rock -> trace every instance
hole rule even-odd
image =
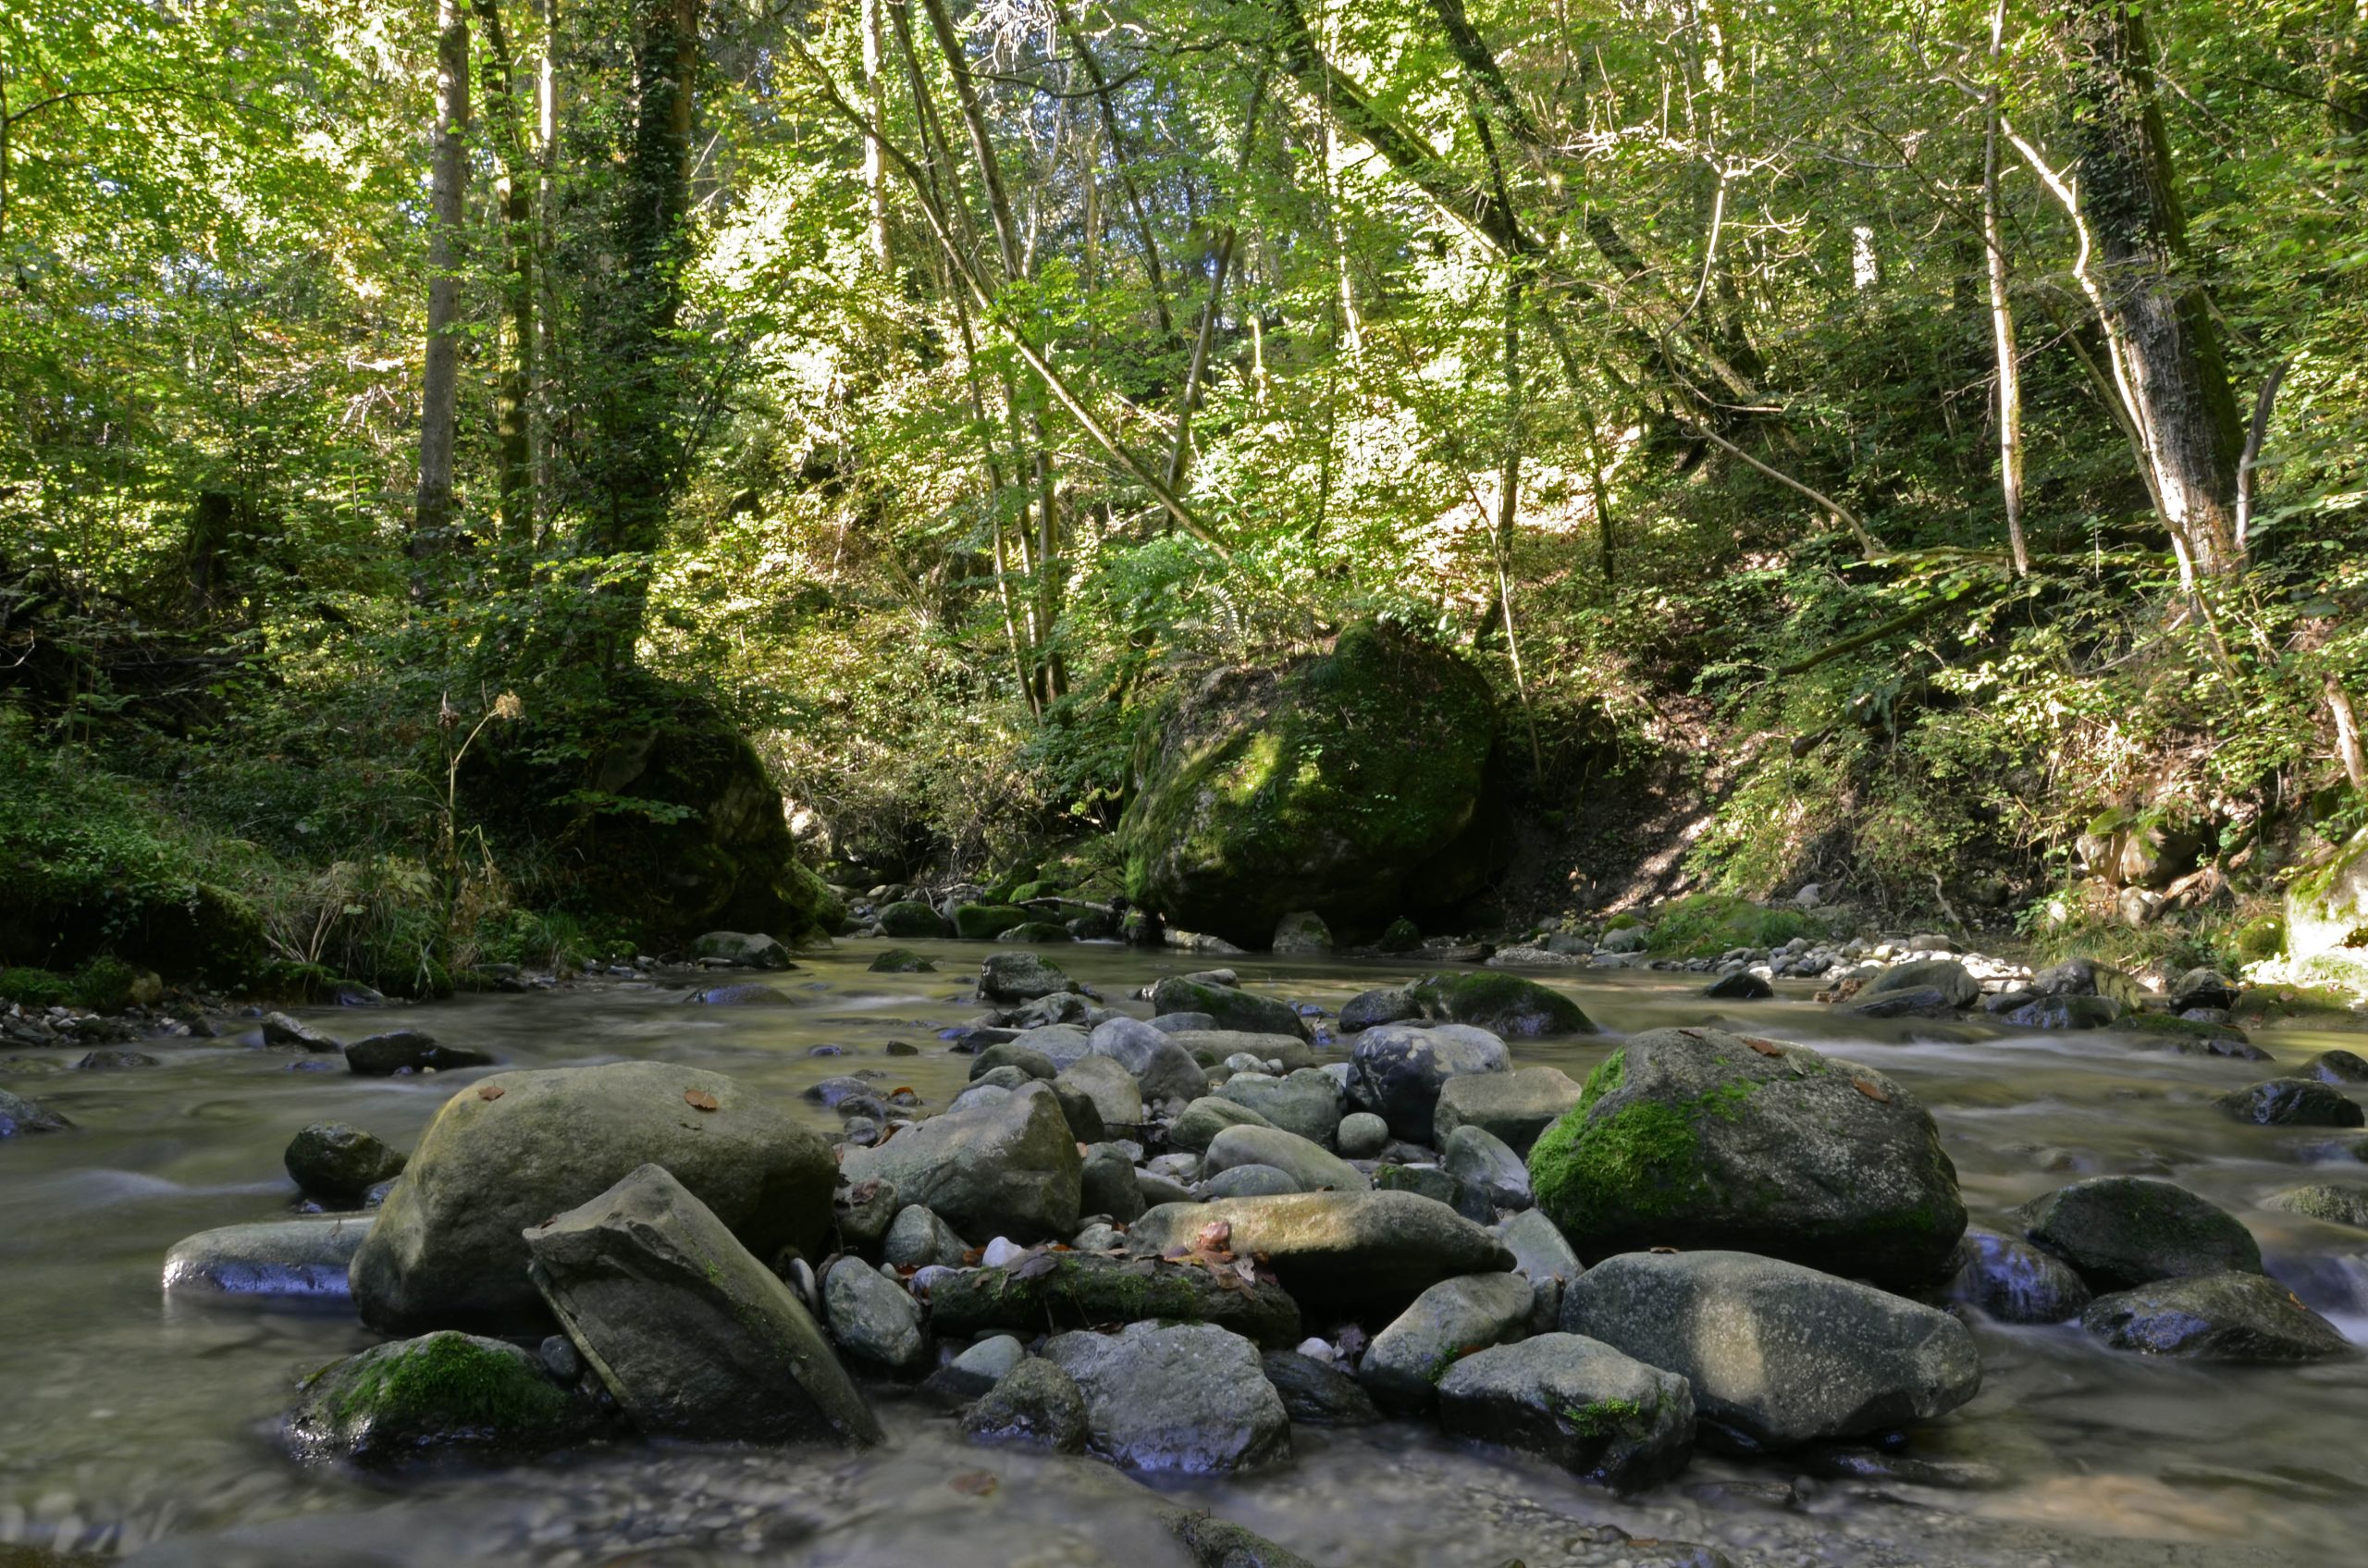
[[[783,945],[769,934],[714,930],[696,938],[692,949],[695,958],[735,967],[774,971],[789,970],[795,968]]]
[[[1208,1093],[1208,1077],[1187,1051],[1164,1031],[1132,1018],[1116,1017],[1096,1025],[1088,1039],[1089,1053],[1116,1061],[1133,1076],[1145,1100],[1153,1103],[1194,1100]]]
[[[986,1337],[964,1350],[923,1380],[923,1390],[957,1402],[974,1400],[983,1395],[1027,1357],[1025,1348],[1019,1339],[1006,1333]]]
[[[1401,986],[1371,989],[1360,994],[1342,1006],[1338,1016],[1338,1026],[1342,1034],[1352,1034],[1379,1025],[1421,1019],[1423,1011],[1412,995],[1409,987]]]
[[[1204,1198],[1212,1200],[1290,1194],[1313,1190],[1312,1184],[1275,1166],[1254,1163],[1233,1166],[1216,1173],[1202,1184],[1201,1192]]]
[[[1981,987],[1961,961],[1952,958],[1933,958],[1892,965],[1869,981],[1859,993],[1862,998],[1929,989],[1939,991],[1947,1007],[1959,1009],[1970,1006],[1981,997]]]
[[[1361,1105],[1383,1117],[1396,1136],[1427,1145],[1435,1143],[1435,1107],[1447,1081],[1467,1073],[1504,1073],[1510,1069],[1511,1056],[1502,1039],[1480,1028],[1453,1024],[1429,1027],[1398,1024],[1370,1028],[1358,1036],[1353,1050],[1351,1093]]]
[[[951,937],[956,934],[954,923],[927,903],[917,900],[902,900],[886,905],[879,912],[877,924],[882,936],[907,939],[934,939]]]
[[[1339,1152],[1348,1158],[1369,1158],[1378,1155],[1388,1143],[1390,1136],[1388,1124],[1383,1118],[1369,1112],[1352,1112],[1342,1118],[1336,1132],[1336,1142]]]
[[[1373,1339],[1359,1367],[1358,1379],[1384,1410],[1420,1414],[1433,1407],[1437,1381],[1460,1357],[1519,1336],[1525,1331],[1533,1301],[1529,1279],[1509,1272],[1464,1275],[1432,1285]]]
[[[136,1051],[125,1049],[105,1049],[88,1052],[73,1064],[74,1070],[90,1071],[129,1070],[160,1065],[158,1058]]]
[[[1396,628],[1367,621],[1343,630],[1333,651],[1276,672],[1219,671],[1171,710],[1119,827],[1129,899],[1178,925],[1247,945],[1265,942],[1280,918],[1294,908],[1312,908],[1339,928],[1376,929],[1415,894],[1426,904],[1452,904],[1477,891],[1491,869],[1479,798],[1496,725],[1494,701],[1480,672],[1458,655]]]
[[[1254,1070],[1283,1074],[1319,1065],[1320,1057],[1308,1043],[1294,1036],[1226,1030],[1174,1031],[1169,1038],[1199,1062],[1215,1067],[1246,1055],[1259,1064]]]
[[[1294,1424],[1345,1426],[1375,1424],[1382,1415],[1359,1382],[1334,1365],[1294,1350],[1273,1350],[1262,1356],[1262,1369],[1280,1398],[1288,1416]]]
[[[1317,1068],[1300,1068],[1279,1079],[1260,1073],[1236,1073],[1215,1092],[1218,1097],[1250,1108],[1269,1124],[1321,1145],[1331,1145],[1347,1108],[1347,1096],[1338,1080]]]
[[[327,1034],[284,1013],[276,1011],[265,1014],[260,1023],[260,1031],[266,1046],[298,1046],[309,1051],[327,1053],[342,1050],[341,1043]]]
[[[1246,1470],[1289,1458],[1289,1421],[1278,1395],[1264,1375],[1255,1345],[1237,1334],[1208,1324],[1161,1326],[1137,1321],[1110,1336],[1080,1331],[1057,1334],[1044,1345],[1043,1357],[1071,1376],[1086,1400],[1089,1451],[1125,1467],[1146,1470],[1215,1473]]]
[[[2073,957],[2036,973],[2028,987],[2041,995],[2102,995],[2128,1009],[2137,1007],[2146,993],[2132,977],[2114,966],[2085,957]]]
[[[300,1399],[284,1422],[283,1436],[296,1457],[310,1462],[346,1462],[367,1467],[386,1467],[442,1455],[504,1457],[530,1455],[570,1444],[589,1434],[596,1423],[589,1402],[554,1383],[534,1354],[505,1342],[446,1330],[417,1339],[381,1344],[315,1373],[302,1384]]]
[[[2161,1279],[2233,1271],[2257,1273],[2263,1268],[2258,1246],[2245,1227],[2223,1209],[2165,1179],[2110,1175],[2079,1181],[2036,1199],[2016,1212],[2025,1239],[2072,1266],[2093,1290],[2122,1290]]]
[[[1424,1018],[1475,1028],[1505,1039],[1527,1039],[1597,1032],[1595,1025],[1572,1000],[1535,981],[1506,973],[1429,975],[1408,987],[1408,997]]]
[[[1287,1003],[1227,985],[1211,984],[1184,976],[1170,976],[1157,982],[1152,999],[1156,1015],[1193,1012],[1210,1015],[1220,1031],[1284,1035],[1304,1042],[1312,1037],[1305,1020]]]
[[[1075,1137],[1049,1085],[1032,1084],[999,1104],[947,1113],[921,1121],[873,1148],[849,1151],[840,1167],[850,1182],[875,1177],[889,1180],[906,1200],[928,1207],[959,1232],[982,1236],[1006,1234],[1023,1240],[1065,1238],[1075,1231],[1079,1213],[1081,1164]]]
[[[895,1216],[905,1205],[891,1183],[875,1179],[854,1184],[833,1196],[833,1214],[840,1239],[845,1246],[869,1251],[882,1242]]]
[[[976,1082],[1003,1068],[1015,1068],[1028,1080],[1051,1080],[1059,1070],[1044,1053],[1014,1041],[1005,1041],[984,1046],[973,1055],[968,1075],[969,1080]],[[860,1087],[869,1088],[857,1080]]]
[[[1497,1211],[1484,1194],[1467,1188],[1461,1179],[1433,1163],[1401,1164],[1386,1161],[1376,1164],[1371,1175],[1375,1190],[1403,1191],[1417,1194],[1445,1204],[1467,1219],[1489,1228],[1497,1223]]]
[[[1205,1095],[1192,1101],[1178,1117],[1170,1130],[1169,1143],[1176,1150],[1203,1153],[1217,1135],[1227,1128],[1242,1126],[1272,1127],[1259,1113],[1231,1099]]]
[[[987,1267],[964,1271],[938,1283],[931,1293],[931,1323],[940,1335],[956,1336],[1004,1329],[1023,1332],[1155,1320],[1215,1324],[1265,1345],[1295,1344],[1301,1334],[1299,1306],[1282,1288],[1271,1282],[1250,1283],[1235,1276],[1230,1283],[1199,1263],[1173,1262],[1153,1256],[1116,1258],[1084,1253],[1031,1252],[1010,1268]]]
[[[822,1138],[783,1117],[730,1077],[663,1062],[636,1061],[492,1075],[449,1098],[424,1135],[352,1266],[354,1300],[364,1322],[388,1333],[443,1325],[504,1329],[542,1328],[549,1317],[526,1273],[525,1228],[601,1195],[645,1163],[660,1164],[709,1206],[745,1246],[766,1259],[790,1245],[815,1255],[830,1224],[838,1167]]]
[[[1581,1104],[1539,1139],[1528,1160],[1536,1202],[1585,1257],[1659,1246],[1746,1250],[1911,1290],[1944,1278],[1966,1222],[1954,1169],[1930,1116],[1901,1085],[1873,1070],[1795,1046],[1712,1030],[1655,1030],[1634,1037],[1590,1075]]]
[[[2348,1050],[2335,1049],[2320,1053],[2302,1065],[2300,1075],[2324,1083],[2337,1084],[2368,1084],[2368,1061]]]
[[[1073,1453],[1084,1450],[1089,1428],[1088,1404],[1076,1381],[1059,1366],[1042,1358],[1028,1358],[1016,1364],[963,1414],[960,1424],[964,1436],[976,1442]]]
[[[1459,1127],[1443,1140],[1441,1167],[1498,1208],[1526,1209],[1533,1202],[1527,1169],[1520,1156],[1501,1140],[1478,1126]]]
[[[1767,980],[1746,969],[1738,969],[1723,976],[1705,989],[1703,994],[1709,999],[1745,1001],[1768,999],[1774,995],[1773,987]]]
[[[366,1131],[340,1123],[321,1123],[305,1127],[291,1141],[282,1156],[286,1170],[303,1193],[328,1203],[358,1205],[371,1187],[402,1173],[406,1157]]]
[[[1147,1205],[1141,1193],[1136,1169],[1125,1145],[1099,1142],[1086,1149],[1080,1172],[1080,1214],[1105,1216],[1122,1224],[1134,1220]]]
[[[2004,1013],[2004,1021],[2018,1027],[2054,1030],[2079,1030],[2112,1027],[2123,1018],[2123,1005],[2108,997],[2076,994],[2039,995]]]
[[[1079,992],[1053,994],[1008,1007],[1001,1015],[1003,1024],[1011,1030],[1015,1039],[1020,1033],[1052,1024],[1072,1024],[1083,1029],[1091,1027],[1090,1021],[1094,1012],[1093,1005]]]
[[[892,947],[877,955],[867,967],[867,971],[876,973],[937,973],[934,962],[909,949],[902,947]]]
[[[2368,828],[2354,833],[2328,860],[2292,878],[2286,896],[2287,954],[2292,960],[2305,960],[2329,950],[2353,945],[2356,934],[2368,928]]]
[[[566,1332],[628,1416],[647,1434],[718,1441],[879,1441],[882,1433],[803,1302],[742,1244],[718,1214],[675,1176],[655,1164],[641,1166],[595,1198],[525,1232],[533,1280]]]
[[[1056,1092],[1064,1089],[1090,1099],[1104,1129],[1139,1126],[1145,1120],[1143,1097],[1134,1078],[1123,1066],[1111,1057],[1086,1054],[1059,1072],[1054,1081]]]
[[[2168,989],[2174,1013],[2184,1013],[2195,1008],[2233,1009],[2238,999],[2239,988],[2224,975],[2210,968],[2195,968],[2186,971]]]
[[[1455,1362],[1439,1380],[1437,1394],[1441,1426],[1449,1433],[1539,1455],[1585,1478],[1626,1492],[1650,1486],[1677,1474],[1691,1457],[1696,1408],[1688,1379],[1638,1361],[1595,1339],[1550,1332],[1515,1343],[1486,1348]]]
[[[960,1113],[999,1104],[1009,1098],[1010,1094],[1029,1081],[1018,1068],[1006,1066],[993,1070],[954,1098],[946,1107],[949,1114]]]
[[[879,1098],[873,1084],[864,1079],[846,1075],[827,1078],[808,1085],[801,1093],[801,1098],[835,1109],[854,1100]],[[974,1063],[971,1076],[975,1079],[980,1073]]]
[[[2083,1327],[2113,1348],[2185,1359],[2243,1362],[2298,1362],[2348,1354],[2352,1348],[2333,1325],[2300,1303],[2287,1288],[2257,1273],[2227,1272],[2169,1278],[2097,1298],[2082,1315]]]
[[[0,1089],[0,1138],[70,1130],[74,1124],[63,1116],[49,1110],[38,1103]]]
[[[1235,1199],[1218,1203],[1161,1204],[1151,1209],[1129,1229],[1128,1246],[1141,1255],[1189,1245],[1213,1222],[1227,1226],[1230,1250],[1240,1255],[1264,1254],[1287,1290],[1303,1305],[1372,1310],[1391,1301],[1402,1303],[1442,1278],[1510,1268],[1511,1255],[1494,1235],[1437,1202],[1413,1193],[1380,1191]]]
[[[951,914],[956,935],[967,940],[993,940],[1008,931],[1029,923],[1031,918],[1026,908],[999,905],[964,904],[956,907]]]
[[[1385,954],[1400,954],[1411,952],[1420,947],[1422,941],[1421,930],[1413,920],[1400,915],[1391,920],[1375,942],[1376,950]]]
[[[991,954],[981,964],[976,987],[980,999],[993,1002],[1019,1003],[1078,991],[1077,986],[1057,965],[1031,951]]]
[[[770,984],[749,982],[704,988],[695,992],[684,999],[695,1006],[784,1007],[794,1005],[791,998]]]
[[[1216,1021],[1211,1015],[1196,1012],[1185,1012],[1156,1015],[1149,1020],[1149,1026],[1171,1036],[1190,1032],[1212,1031],[1216,1030]]]
[[[2090,1290],[2074,1268],[2033,1244],[1985,1229],[1968,1228],[1960,1246],[1961,1267],[1948,1289],[1947,1299],[1976,1308],[2004,1323],[2050,1324],[2068,1321],[2079,1315],[2090,1301]]]
[[[1055,1075],[1084,1058],[1088,1054],[1088,1031],[1074,1025],[1056,1024],[1027,1029],[1008,1043],[1021,1050],[1037,1052],[1055,1068]]]
[[[1631,924],[1607,930],[1597,943],[1597,951],[1617,956],[1642,953],[1647,949],[1652,932],[1650,927],[1643,924]]]
[[[2368,1124],[2368,1113],[2331,1085],[2310,1078],[2274,1078],[2223,1094],[2214,1103],[2216,1109],[2229,1117],[2265,1126],[2290,1126],[2357,1128]]]
[[[345,1046],[344,1054],[350,1070],[360,1076],[384,1077],[428,1071],[448,1071],[494,1065],[494,1056],[481,1050],[439,1044],[433,1037],[416,1031],[398,1030],[366,1037]]]
[[[1552,1067],[1531,1067],[1502,1072],[1464,1073],[1449,1078],[1442,1085],[1434,1113],[1434,1131],[1443,1143],[1459,1127],[1471,1126],[1486,1130],[1524,1158],[1542,1133],[1577,1105],[1583,1093],[1581,1085]]]
[[[343,1299],[349,1295],[348,1269],[373,1226],[374,1216],[339,1216],[242,1224],[200,1232],[177,1243],[166,1255],[161,1281],[166,1293],[200,1293],[277,1298]]]
[[[1757,1446],[1774,1448],[1877,1432],[1941,1414],[1968,1401],[1980,1387],[1980,1362],[1966,1327],[1947,1314],[1883,1291],[1779,1260],[1733,1252],[1707,1251],[1674,1254],[1624,1253],[1599,1261],[1565,1290],[1561,1328],[1601,1340],[1627,1354],[1688,1379],[1698,1414]]]
[[[904,1287],[890,1280],[852,1254],[841,1256],[821,1277],[822,1302],[831,1337],[856,1364],[895,1376],[915,1375],[928,1364],[929,1341],[919,1307]]]
[[[1558,1228],[1541,1213],[1532,1208],[1512,1216],[1497,1228],[1497,1234],[1513,1257],[1512,1268],[1535,1283],[1550,1279],[1565,1284],[1579,1278],[1584,1271],[1582,1263]]]
[[[1333,946],[1332,933],[1321,916],[1312,911],[1298,911],[1284,914],[1275,927],[1271,942],[1272,951],[1278,955],[1319,955],[1330,952]]]
[[[901,1207],[882,1241],[882,1259],[894,1266],[918,1268],[936,1265],[960,1266],[968,1247],[956,1233],[926,1206],[916,1204]]]
[[[1203,1173],[1214,1175],[1238,1166],[1264,1165],[1286,1172],[1302,1191],[1331,1191],[1351,1192],[1370,1191],[1371,1183],[1363,1173],[1313,1142],[1279,1128],[1241,1126],[1226,1129],[1212,1141],[1203,1160]]]

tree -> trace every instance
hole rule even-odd
[[[454,464],[460,377],[458,323],[461,277],[460,244],[463,226],[469,112],[469,44],[467,17],[462,0],[438,0],[436,89],[428,220],[428,293],[422,382],[417,495],[412,536],[413,554],[426,555],[448,550],[453,542]]]

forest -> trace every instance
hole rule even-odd
[[[0,1375],[30,1413],[0,1435],[0,1562],[944,1562],[1306,1567],[2327,1562],[2357,1550],[2368,1313],[2367,1061],[2368,616],[2368,0],[0,0]]]

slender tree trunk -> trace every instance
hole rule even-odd
[[[1190,456],[1190,423],[1201,396],[1238,238],[1237,227],[1229,223],[1223,228],[1215,247],[1209,291],[1202,311],[1184,387],[1178,407],[1175,437],[1166,480],[1171,489],[1180,489]],[[1238,172],[1246,176],[1250,167],[1267,80],[1262,72],[1253,90],[1246,117]]]
[[[1495,537],[1498,591],[1511,670],[1527,732],[1535,776],[1543,778],[1542,753],[1526,684],[1515,620],[1510,556],[1515,535],[1523,453],[1524,412],[1520,326],[1523,290],[1518,267],[1505,283],[1503,327],[1503,368],[1507,413],[1500,475],[1500,494]]]
[[[891,266],[885,153],[886,110],[884,70],[884,45],[882,8],[887,0],[861,0],[862,60],[866,109],[873,132],[865,139],[863,175],[870,210],[870,241],[874,263],[885,273]]]
[[[2021,430],[2022,404],[2015,320],[2007,288],[2007,268],[2002,223],[1999,71],[2003,48],[2005,0],[1996,0],[1992,18],[1990,48],[1991,80],[1986,91],[1983,182],[1983,220],[1990,312],[1995,352],[2001,488],[2014,574],[2019,577],[2029,574],[2029,560],[2023,525],[2023,447]]]
[[[2170,150],[2154,91],[2142,11],[2128,0],[2070,0],[2058,14],[2058,42],[2071,68],[2080,110],[2076,117],[2078,204],[2095,245],[2094,272],[2110,338],[2120,346],[2118,368],[2170,532],[2192,574],[2214,577],[2242,569],[2243,555],[2235,536],[2238,418],[2204,287],[2193,274]]]
[[[431,159],[428,246],[429,293],[424,363],[418,483],[412,544],[414,557],[444,551],[451,543],[460,344],[454,330],[459,290],[459,242],[463,218],[469,110],[467,18],[461,0],[438,0],[436,114]]]
[[[535,531],[534,477],[529,428],[529,406],[536,347],[533,196],[517,102],[513,93],[514,66],[498,0],[475,0],[485,49],[481,69],[489,139],[500,160],[495,195],[502,213],[504,252],[503,301],[511,329],[511,356],[496,387],[496,419],[502,534],[506,542],[523,559],[531,550]]]
[[[1133,171],[1132,161],[1108,79],[1087,38],[1062,0],[1052,0],[1053,14],[1059,31],[1077,57],[1092,84],[1104,132],[1111,142],[1113,160],[1144,258],[1149,285],[1162,339],[1173,340],[1176,331],[1169,307],[1159,244]]]
[[[2325,678],[2324,688],[2325,700],[2334,722],[2338,754],[2350,781],[2355,790],[2368,791],[2368,752],[2363,752],[2361,731],[2350,696],[2337,676],[2330,672]]]
[[[557,61],[560,44],[558,0],[537,0],[542,31],[542,54],[538,64],[536,105],[536,273],[538,303],[537,347],[530,389],[529,426],[537,507],[536,543],[541,544],[557,490],[554,386],[559,380],[556,290],[553,264],[557,249],[556,192],[560,91]]]

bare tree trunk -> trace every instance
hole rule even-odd
[[[552,264],[557,248],[556,190],[560,86],[558,75],[559,23],[558,0],[537,0],[543,36],[542,53],[538,67],[536,114],[536,272],[539,310],[537,352],[530,394],[530,430],[537,506],[536,538],[540,542],[556,491],[554,418],[551,388],[558,379],[557,298]]]
[[[1507,404],[1498,513],[1494,533],[1498,591],[1511,670],[1527,732],[1535,776],[1543,777],[1542,753],[1526,684],[1515,620],[1510,557],[1518,512],[1523,432],[1523,381],[1522,370],[1520,322],[1523,291],[1521,273],[1517,265],[1505,283],[1503,327],[1503,370]]]
[[[535,530],[534,478],[529,433],[529,400],[536,349],[533,200],[518,107],[513,92],[513,62],[498,0],[474,0],[485,44],[481,68],[486,116],[500,163],[495,195],[502,212],[504,254],[503,298],[512,335],[511,356],[497,385],[496,417],[502,535],[513,551],[531,550]]]
[[[2057,32],[2080,103],[2077,126],[2078,205],[2093,241],[2101,314],[2121,349],[2118,367],[2131,414],[2141,437],[2166,525],[2193,574],[2215,576],[2241,570],[2245,559],[2235,535],[2239,422],[2205,290],[2193,275],[2167,137],[2154,93],[2143,14],[2127,0],[2069,0],[2059,14]]]
[[[1997,0],[1992,16],[1990,51],[1992,79],[1986,90],[1983,181],[1983,221],[1990,310],[1996,360],[2001,485],[2013,570],[2017,577],[2029,574],[2029,560],[2023,525],[2023,447],[2021,430],[2022,405],[2015,321],[2007,287],[2007,269],[2002,225],[1999,70],[2003,48],[2005,0]]]
[[[2325,698],[2335,724],[2337,750],[2349,779],[2355,790],[2368,791],[2368,754],[2364,754],[2360,728],[2350,698],[2337,676],[2331,672],[2325,677]]]
[[[886,105],[883,67],[884,54],[882,8],[886,0],[861,0],[862,64],[865,90],[865,106],[873,132],[865,139],[863,176],[870,209],[870,240],[874,263],[885,273],[891,265],[887,197],[886,163],[883,145],[886,130]]]
[[[424,364],[418,484],[411,549],[415,557],[439,552],[450,547],[460,341],[453,331],[458,300],[459,239],[463,220],[469,108],[467,19],[461,0],[438,0],[436,113],[431,166],[428,265],[429,290]]]

